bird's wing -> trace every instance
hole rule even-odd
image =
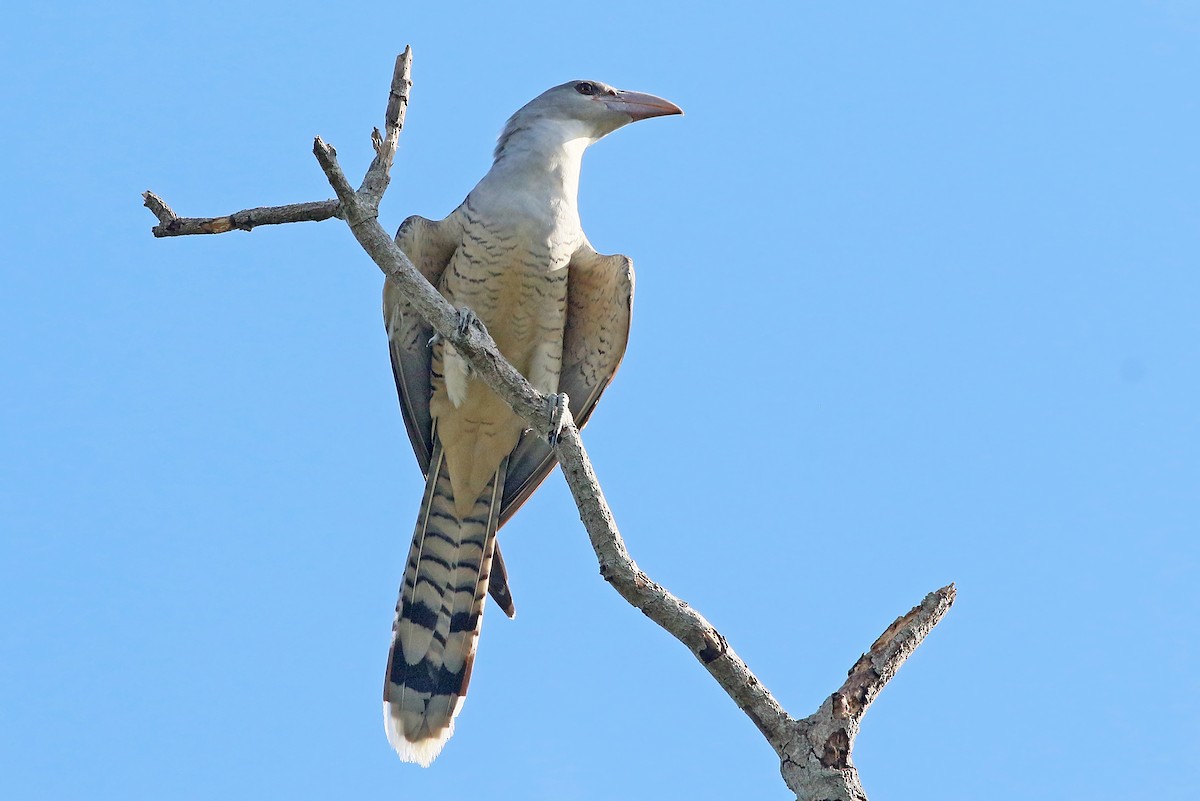
[[[579,429],[585,425],[597,401],[615,374],[626,350],[630,326],[634,284],[633,262],[624,255],[600,255],[587,242],[573,255],[568,268],[568,303],[559,391],[568,393],[572,415]],[[544,439],[527,431],[510,457],[499,521],[502,526],[528,498],[556,464],[552,449]]]
[[[432,418],[430,413],[432,348],[428,344],[434,332],[426,321],[412,309],[399,290],[390,282],[385,282],[383,294],[383,314],[389,341],[390,356],[401,408],[411,444],[423,475],[428,476],[434,447]],[[429,282],[436,286],[461,240],[461,222],[454,213],[438,223],[416,215],[407,218],[398,229],[396,243]],[[490,576],[489,593],[510,618],[515,614],[513,599],[507,581],[507,572],[497,543]]]
[[[388,337],[392,366],[402,412],[411,443],[423,475],[428,474],[433,447],[432,422],[429,405],[431,394],[430,375],[432,351],[428,343],[433,334],[431,327],[414,311],[398,289],[388,280],[383,289],[383,314]],[[443,273],[459,243],[461,235],[459,224],[453,215],[437,223],[418,216],[407,217],[398,230],[395,242],[431,284],[437,286]]]

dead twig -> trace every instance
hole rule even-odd
[[[340,204],[335,200],[300,203],[281,206],[253,208],[218,217],[196,218],[179,217],[159,196],[148,190],[143,195],[144,205],[152,211],[160,222],[151,229],[155,237],[165,237],[200,234],[219,234],[234,230],[249,231],[258,226],[302,222],[320,222],[340,215]]]

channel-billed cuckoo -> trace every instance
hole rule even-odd
[[[619,365],[627,344],[634,279],[631,261],[626,256],[597,254],[580,227],[577,196],[582,156],[588,146],[631,121],[682,113],[676,105],[652,95],[619,90],[597,81],[574,81],[550,89],[513,114],[496,144],[493,166],[457,209],[439,223],[413,216],[401,225],[395,241],[420,271],[460,311],[460,325],[474,317],[484,324],[502,353],[541,393],[567,393],[573,418],[582,427]],[[495,534],[555,466],[551,445],[529,431],[508,405],[476,378],[453,347],[433,337],[431,330],[388,282],[384,288],[383,308],[395,378],[408,433],[427,482],[397,605],[382,702],[387,736],[402,759],[428,766],[450,737],[469,683],[488,588],[508,616],[515,614]]]

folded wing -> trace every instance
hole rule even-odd
[[[629,335],[634,284],[632,261],[624,255],[601,255],[586,242],[572,257],[568,271],[568,303],[559,391],[568,394],[574,423],[581,428],[586,424],[597,401],[615,374],[625,353]],[[500,525],[504,524],[528,498],[554,467],[557,462],[548,443],[540,437],[526,432],[510,458],[500,513]]]
[[[428,474],[433,446],[432,420],[429,406],[431,394],[430,376],[432,351],[428,344],[433,332],[427,322],[412,308],[391,281],[384,283],[383,298],[383,314],[389,341],[391,360],[402,412],[411,443],[423,475]],[[436,287],[461,238],[461,228],[453,214],[438,223],[418,216],[411,216],[402,223],[396,237],[396,243],[428,281]]]

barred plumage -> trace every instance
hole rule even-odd
[[[567,392],[575,422],[582,426],[619,365],[627,342],[633,286],[632,267],[627,257],[598,255],[585,238],[578,218],[577,193],[580,164],[585,146],[633,120],[682,112],[667,101],[590,82],[574,82],[550,89],[515,114],[502,134],[491,170],[452,214],[438,223],[412,216],[400,228],[396,241],[422,273],[458,308],[467,307],[485,324],[501,352],[540,392]],[[524,422],[497,396],[472,376],[464,360],[444,341],[428,347],[431,332],[389,282],[384,288],[384,311],[394,372],[408,432],[427,483],[396,611],[384,693],[387,736],[403,760],[429,765],[450,737],[470,679],[488,589],[511,618],[514,609],[495,533],[555,466],[553,452],[546,442],[523,432]]]
[[[453,725],[467,691],[480,632],[495,541],[506,459],[466,516],[460,519],[456,514],[452,489],[440,445],[436,445],[396,610],[384,692],[385,726],[391,743],[405,760],[428,766],[453,732]]]

